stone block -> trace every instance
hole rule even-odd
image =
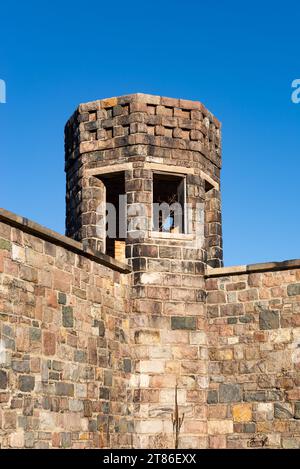
[[[252,420],[252,408],[251,404],[236,404],[238,405],[233,405],[232,409],[232,413],[234,422],[248,422]]]
[[[207,343],[207,335],[205,332],[199,331],[201,332],[191,332],[190,337],[190,343],[193,345],[206,345]]]
[[[0,250],[5,250],[9,251],[11,250],[11,246],[12,246],[10,241],[6,240],[7,239],[0,238]]]
[[[236,402],[240,402],[242,399],[242,393],[240,385],[236,384],[221,384],[219,388],[219,401],[222,403]]]
[[[7,388],[8,380],[7,372],[3,370],[0,370],[0,389],[5,389]]]
[[[131,359],[127,358],[126,357],[123,361],[123,368],[125,373],[131,373],[132,369],[132,363]]]
[[[48,331],[44,331],[43,334],[43,348],[44,354],[48,356],[55,355],[56,351],[56,337],[54,333]]]
[[[163,373],[164,371],[164,362],[161,360],[141,360],[139,364],[139,369],[140,373]]]
[[[208,421],[208,434],[211,435],[218,435],[229,434],[233,433],[233,422],[230,420],[210,420],[212,421]]]
[[[74,384],[70,383],[61,382],[57,382],[56,384],[55,382],[55,392],[57,396],[74,396]]]
[[[35,385],[35,379],[33,376],[27,375],[22,375],[20,376],[19,377],[19,387],[20,391],[26,392],[30,392],[34,389]]]
[[[298,402],[295,402],[295,407],[294,418],[296,419],[300,419],[300,401],[296,401]]]
[[[171,317],[171,329],[174,330],[180,329],[187,330],[196,330],[197,326],[197,319],[196,317],[192,317],[184,316],[182,317],[178,316],[175,316]]]
[[[259,315],[259,326],[261,330],[275,329],[279,328],[280,324],[279,319],[279,312],[277,311],[267,310],[263,309],[265,310],[260,310]]]
[[[296,284],[291,284],[287,286],[287,292],[288,296],[295,296],[300,295],[300,283],[294,283]]]
[[[210,404],[217,404],[218,402],[218,394],[217,390],[209,390],[207,396],[207,403]]]
[[[225,292],[221,291],[208,291],[207,296],[207,303],[210,304],[215,304],[226,303],[226,296]]]
[[[274,417],[277,419],[290,419],[294,417],[293,412],[292,405],[288,403],[275,403],[274,406]]]
[[[66,305],[67,299],[67,297],[65,293],[59,292],[58,293],[58,304],[65,305]]]
[[[151,345],[160,343],[160,332],[156,330],[136,330],[134,336],[134,340],[136,344]]]
[[[73,328],[74,324],[73,315],[73,308],[70,306],[62,306],[62,320],[63,326],[69,328]]]

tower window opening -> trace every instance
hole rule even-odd
[[[105,225],[106,232],[105,253],[108,255],[121,261],[125,261],[126,219],[125,183],[125,172],[119,172],[117,173],[111,173],[100,176],[105,188],[105,218],[106,216]]]
[[[186,217],[185,213],[186,203],[186,177],[179,175],[173,175],[161,173],[153,173],[153,231],[171,233],[186,233]]]

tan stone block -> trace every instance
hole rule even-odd
[[[205,332],[201,331],[202,332],[191,332],[190,335],[190,343],[194,345],[206,345],[207,341],[207,336]]]
[[[208,434],[210,435],[229,434],[233,433],[233,424],[232,420],[210,420],[212,421],[208,421]]]
[[[47,331],[43,331],[43,350],[44,354],[48,356],[55,355],[56,351],[56,337],[54,333]]]
[[[231,349],[224,349],[222,350],[218,350],[217,353],[217,359],[220,360],[232,360],[233,358],[233,350]]]
[[[112,107],[117,105],[118,103],[117,97],[111,97],[113,98],[109,98],[101,100],[101,108],[107,108]]]
[[[152,434],[155,433],[159,433],[163,431],[163,421],[158,419],[149,419],[145,420],[141,420],[136,423],[136,432],[141,434],[148,433]]]
[[[155,330],[139,330],[134,332],[134,340],[136,344],[149,345],[156,344],[160,343],[160,332]]]
[[[225,292],[221,291],[209,291],[207,295],[207,303],[210,304],[215,304],[226,303],[226,297]]]
[[[172,353],[174,358],[179,360],[184,359],[188,359],[186,360],[192,359],[196,359],[198,356],[198,347],[196,346],[189,346],[189,347],[182,345],[184,346],[173,346],[172,349]]]
[[[164,373],[164,361],[160,360],[141,360],[138,365],[138,371],[140,371],[140,373]]]
[[[287,343],[291,341],[291,330],[287,328],[283,328],[281,329],[269,331],[269,339],[271,343],[279,344],[280,343]]]
[[[12,260],[17,261],[15,262],[25,263],[25,249],[22,247],[18,245],[14,244],[12,244]]]
[[[219,418],[221,419],[225,419],[227,414],[227,405],[223,404],[217,404],[215,405],[209,405],[208,408],[207,413],[208,411],[208,418],[212,420]]]
[[[180,373],[180,362],[179,362],[176,360],[167,360],[165,364],[165,369],[166,373],[173,373],[177,375]]]
[[[69,273],[58,270],[54,270],[53,275],[53,288],[56,290],[66,293],[70,292],[70,288],[72,277]]]
[[[52,308],[57,308],[58,306],[57,299],[57,295],[55,291],[50,290],[47,295],[47,306],[51,307]]]
[[[169,330],[164,330],[162,331],[161,332],[161,338],[162,344],[188,344],[189,342],[189,332],[184,330],[177,330],[173,331]]]
[[[233,419],[236,422],[248,422],[252,420],[252,408],[251,404],[235,404],[237,405],[233,405],[232,409]]]
[[[159,388],[174,387],[175,389],[176,383],[176,377],[175,375],[171,375],[165,374],[167,375],[158,375],[151,377],[150,378],[150,387]]]
[[[18,430],[18,431],[11,434],[10,435],[10,447],[15,448],[23,448],[24,446],[24,430]]]
[[[173,407],[175,400],[175,390],[173,389],[162,389],[160,392],[160,403],[165,404],[172,405]],[[177,401],[179,405],[185,405],[186,403],[186,390],[184,389],[178,389],[177,394]]]
[[[27,327],[23,326],[17,326],[16,329],[16,347],[18,351],[28,352],[30,349],[29,330]]]
[[[207,439],[206,437],[190,436],[192,435],[187,436],[181,435],[179,438],[179,448],[184,449],[203,449],[207,448]]]
[[[219,435],[217,436],[210,436],[209,439],[209,448],[214,449],[226,449],[226,437],[224,436]]]
[[[207,423],[203,421],[199,420],[185,420],[184,423],[184,432],[194,434],[206,434],[207,430]]]

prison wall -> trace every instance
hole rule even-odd
[[[130,418],[131,395],[128,386],[131,369],[131,354],[129,344],[129,297],[127,267],[106,256],[98,256],[89,250],[83,250],[81,244],[1,209],[0,221],[0,448],[77,448],[130,447],[132,443],[133,424]]]
[[[208,428],[209,448],[300,448],[300,261],[290,261],[281,263],[261,264],[232,268],[210,269],[206,278],[207,302],[209,362],[208,371],[209,380],[208,405]]]

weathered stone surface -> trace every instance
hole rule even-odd
[[[219,388],[219,401],[222,402],[238,402],[242,400],[242,393],[241,388],[239,385],[235,384],[221,384]]]
[[[236,422],[248,422],[252,420],[252,406],[249,404],[237,404],[232,407],[233,420]]]
[[[210,404],[217,404],[218,402],[218,392],[215,390],[209,390],[208,392],[207,399],[207,403]]]
[[[282,403],[275,403],[274,406],[274,414],[275,418],[280,419],[288,419],[293,418],[292,404]]]
[[[3,370],[0,370],[0,389],[5,389],[7,388],[8,380],[7,372]]]
[[[295,403],[295,409],[294,418],[296,419],[300,419],[300,401],[299,401]]]
[[[278,311],[265,310],[261,310],[259,314],[259,321],[260,329],[265,330],[271,329],[275,329],[279,328],[279,315]]]
[[[300,295],[300,283],[295,283],[297,284],[291,284],[287,286],[287,292],[288,296],[293,296]]]
[[[216,435],[229,434],[233,433],[233,422],[230,420],[212,420],[208,422],[208,434],[211,435]]]
[[[72,383],[58,382],[56,383],[55,384],[55,391],[58,396],[74,396],[74,386]]]
[[[19,375],[19,387],[20,391],[26,392],[30,392],[34,389],[35,383],[35,378],[32,376],[25,375],[21,375],[20,377]]]
[[[171,317],[171,326],[172,330],[180,329],[189,330],[195,330],[196,328],[196,317],[185,317],[173,316],[175,317]]]
[[[73,315],[73,308],[69,306],[63,306],[62,309],[62,318],[63,326],[72,328],[74,324]]]

